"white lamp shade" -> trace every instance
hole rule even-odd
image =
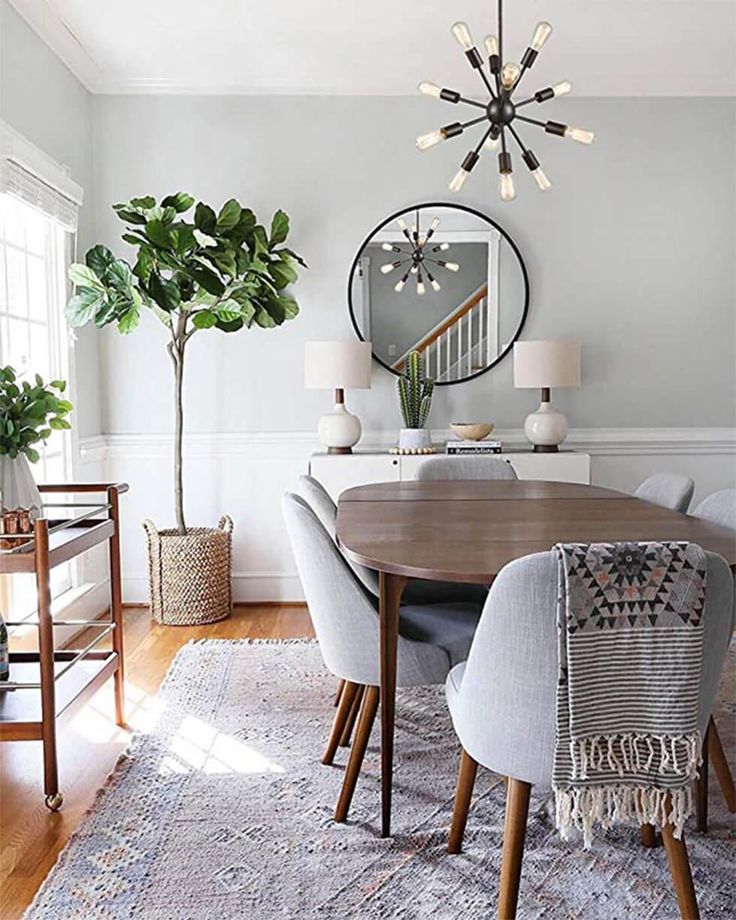
[[[371,365],[372,355],[371,342],[352,341],[317,341],[307,342],[305,346],[305,387],[309,389],[363,389],[371,387]]]
[[[581,347],[579,342],[558,340],[518,341],[514,346],[514,386],[518,388],[538,388],[578,387],[581,383]]]

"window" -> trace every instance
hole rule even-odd
[[[69,379],[67,332],[63,311],[66,289],[66,274],[71,236],[57,221],[11,194],[0,194],[0,365],[12,365],[20,377],[39,373],[46,382],[53,379]],[[41,453],[41,460],[31,468],[38,482],[64,481],[70,478],[71,443],[67,431],[55,431]],[[14,576],[10,586],[11,596],[6,598],[16,618],[32,612],[35,606],[35,587],[31,577]],[[52,592],[55,597],[72,585],[72,569],[69,564],[52,570]]]

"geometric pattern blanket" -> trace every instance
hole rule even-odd
[[[590,847],[596,822],[604,828],[620,822],[672,824],[677,838],[693,809],[692,786],[701,758],[702,739],[697,728],[703,648],[703,614],[706,580],[706,555],[698,544],[679,542],[653,543],[557,544],[559,583],[557,616],[559,661],[557,700],[557,732],[553,776],[557,827],[565,840],[576,830],[582,832],[584,848]]]

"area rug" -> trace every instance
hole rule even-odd
[[[341,748],[340,765],[325,768],[319,761],[333,714],[334,679],[326,672],[315,642],[257,643],[214,640],[187,645],[177,655],[160,694],[160,717],[151,732],[138,735],[58,861],[26,915],[29,920],[210,920],[232,918],[393,918],[393,920],[495,917],[505,792],[501,778],[480,770],[462,856],[447,856],[446,847],[459,753],[440,687],[398,692],[393,839],[379,838],[379,754],[377,730],[369,747],[348,823],[338,826],[332,820],[347,753]],[[643,850],[634,829],[616,829],[597,839],[589,852],[560,840],[552,825],[547,794],[533,796],[521,886],[519,918],[657,919],[678,917],[663,849]],[[689,833],[688,845],[703,918],[734,916],[734,829],[714,780],[711,789],[711,829],[707,836]],[[734,724],[732,704],[721,712],[721,725]]]

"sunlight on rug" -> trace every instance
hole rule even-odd
[[[480,770],[462,856],[445,854],[459,753],[440,687],[398,691],[393,840],[379,837],[380,794],[378,730],[368,750],[348,823],[337,826],[332,819],[348,752],[341,748],[334,768],[319,763],[333,715],[334,678],[325,671],[316,643],[209,640],[184,646],[173,663],[157,700],[147,703],[146,730],[139,732],[47,879],[26,916],[27,920],[194,920],[279,917],[438,920],[495,916],[504,807],[504,781],[487,771]],[[663,849],[642,850],[636,828],[617,828],[595,842],[591,852],[561,842],[551,823],[547,794],[533,795],[520,896],[519,920],[622,920],[669,920],[678,916]],[[734,826],[712,778],[710,834],[689,833],[688,846],[703,917],[730,917],[733,903]],[[734,711],[732,665],[719,718],[732,764]]]

